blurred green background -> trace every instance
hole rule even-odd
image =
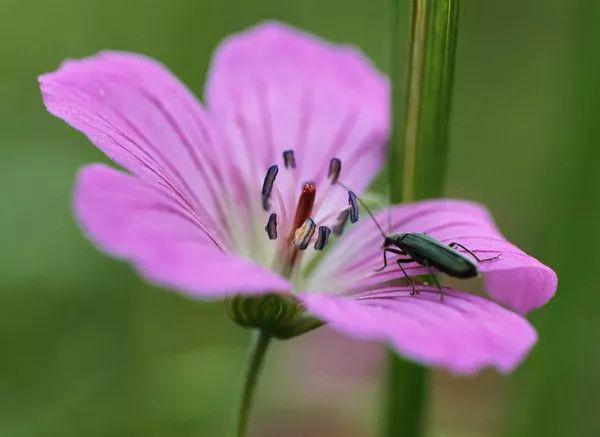
[[[78,231],[71,214],[70,200],[75,172],[81,164],[104,159],[84,137],[44,112],[35,76],[56,69],[64,57],[84,57],[107,47],[142,52],[162,61],[200,96],[213,47],[226,35],[268,18],[280,19],[335,41],[356,43],[384,71],[388,70],[388,0],[219,1],[65,0],[44,1],[0,0],[0,334],[0,435],[4,437],[63,436],[222,436],[227,431],[243,366],[248,333],[226,320],[221,303],[197,303],[145,284],[128,267],[97,252]],[[490,371],[473,378],[456,378],[442,372],[434,372],[427,433],[432,436],[600,436],[600,292],[597,281],[600,256],[600,6],[596,0],[509,0],[501,2],[462,0],[447,195],[475,199],[489,205],[505,235],[558,271],[560,287],[556,299],[530,317],[540,332],[539,345],[516,373],[506,378]],[[254,430],[259,436],[374,436],[379,423],[381,348],[347,340],[325,330],[273,348],[260,391]]]

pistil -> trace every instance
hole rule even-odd
[[[313,183],[306,183],[302,186],[302,190],[297,205],[293,224],[286,242],[283,248],[285,262],[283,263],[282,274],[287,277],[291,276],[295,266],[300,258],[300,251],[305,249],[314,231],[314,223],[310,217],[314,205],[316,194],[316,185]],[[306,244],[299,244],[297,247],[294,243],[297,231],[305,226],[307,231],[309,226],[312,222],[312,230]]]
[[[297,206],[292,229],[288,239],[289,243],[293,240],[295,231],[303,225],[306,220],[310,217],[314,205],[316,194],[316,185],[313,183],[304,183]]]

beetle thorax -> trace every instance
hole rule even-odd
[[[397,246],[400,241],[401,241],[405,234],[401,233],[403,234],[392,234],[386,237],[384,241],[384,247]]]

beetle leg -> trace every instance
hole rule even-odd
[[[443,298],[444,294],[442,290],[442,288],[435,273],[432,269],[430,265],[427,261],[424,261],[424,265],[427,267],[429,275],[437,288],[439,292],[440,296],[440,301],[443,301]]]
[[[412,288],[412,290],[409,295],[414,296],[419,294],[419,293],[416,289],[415,284],[413,280],[406,272],[403,266],[401,265],[404,263],[410,263],[415,261],[411,258],[406,258],[408,259],[397,259],[396,261],[402,272],[409,282]]]
[[[383,252],[383,266],[374,270],[375,272],[379,272],[383,270],[387,267],[387,258],[386,253],[387,255],[387,249],[385,249],[381,252]]]
[[[383,255],[384,265],[381,267],[374,270],[377,272],[379,272],[383,270],[387,267],[388,263],[387,262],[387,252],[390,252],[399,255],[405,255],[405,253],[398,249],[390,248],[384,248],[383,251]]]
[[[468,253],[478,262],[483,262],[492,260],[496,259],[500,257],[500,254],[496,255],[496,256],[484,259],[481,259],[477,257],[474,253],[463,245],[459,243],[455,242],[449,243],[449,247],[453,248],[458,247],[462,249]]]

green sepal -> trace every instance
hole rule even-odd
[[[258,328],[268,332],[273,336],[279,339],[287,339],[295,337],[322,326],[324,322],[307,314],[303,305],[293,296],[272,293],[258,296],[235,296],[226,301],[227,314],[233,321],[242,326],[250,328]]]

